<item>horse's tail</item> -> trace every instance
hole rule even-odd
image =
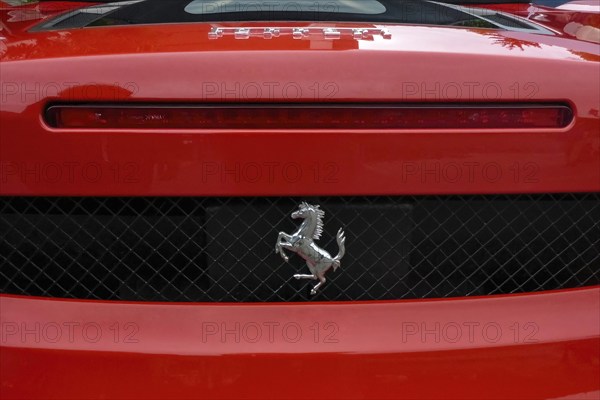
[[[341,264],[341,260],[345,253],[345,236],[344,232],[342,228],[340,228],[338,232],[336,237],[339,250],[337,255],[333,260],[333,265],[334,271],[338,268],[339,268]]]

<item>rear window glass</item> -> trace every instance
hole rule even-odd
[[[422,0],[145,0],[123,7],[91,23],[92,26],[105,25],[148,24],[183,22],[301,21],[308,21],[384,23],[398,23],[471,26],[486,27],[493,27],[494,25],[475,16],[439,3]]]
[[[530,23],[509,15],[500,15],[497,11],[478,8],[474,6],[465,7],[449,3],[469,0],[444,0],[448,3],[424,0],[130,0],[78,9],[42,24],[34,29],[38,30],[79,28],[84,27],[176,23],[265,22],[335,22],[401,24],[449,26],[497,29],[540,30]]]
[[[386,13],[386,8],[380,1],[374,0],[328,0],[324,1],[306,0],[277,0],[263,1],[241,0],[221,0],[217,1],[195,0],[185,7],[186,12],[192,14],[218,14],[234,12],[234,13],[263,12],[302,12],[306,13],[315,12],[319,12],[372,15]]]

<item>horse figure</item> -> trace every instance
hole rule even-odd
[[[290,261],[284,250],[289,250],[296,253],[305,260],[311,274],[296,274],[293,278],[300,279],[320,280],[311,290],[311,295],[315,295],[320,287],[326,283],[325,273],[333,267],[334,271],[340,267],[340,262],[345,253],[345,240],[344,231],[340,228],[336,237],[339,250],[337,256],[333,257],[325,250],[319,247],[314,241],[320,239],[323,231],[323,219],[325,214],[318,205],[311,205],[305,202],[299,204],[299,209],[290,215],[295,219],[300,218],[304,220],[298,230],[291,235],[280,231],[275,248],[275,253],[279,253],[286,262]]]

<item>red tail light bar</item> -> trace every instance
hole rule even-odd
[[[201,130],[240,129],[351,129],[499,129],[556,128],[563,128],[569,125],[573,118],[573,111],[565,105],[472,105],[455,106],[431,105],[418,106],[396,105],[349,105],[345,104],[325,105],[220,105],[172,105],[56,105],[48,108],[45,117],[49,126],[62,129],[197,129]]]

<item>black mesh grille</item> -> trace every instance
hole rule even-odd
[[[310,299],[309,291],[314,282],[292,280],[294,273],[309,273],[300,256],[291,254],[289,264],[273,252],[279,230],[292,233],[300,223],[289,216],[303,200],[320,205],[326,212],[324,233],[318,244],[333,253],[337,254],[336,231],[343,226],[347,236],[346,253],[338,270],[329,272],[327,285],[313,298],[320,300],[360,300],[443,297],[525,292],[600,284],[600,194],[554,195],[396,197],[248,198],[0,198],[0,289],[2,293],[89,299],[168,301],[300,301]]]

